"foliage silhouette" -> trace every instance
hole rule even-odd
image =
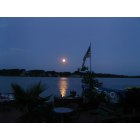
[[[125,94],[125,95],[122,99],[121,97],[121,102],[124,106],[126,111],[132,111],[130,112],[140,113],[139,109],[140,111],[140,88],[138,87],[134,87],[126,89]]]
[[[14,103],[15,107],[19,109],[19,110],[23,112],[23,114],[20,119],[23,121],[21,122],[44,122],[42,121],[49,122],[52,118],[52,105],[47,101],[50,99],[51,95],[48,96],[43,98],[39,95],[45,90],[44,86],[41,85],[41,82],[38,82],[40,83],[34,85],[26,90],[21,87],[20,85],[16,84],[12,84],[12,87],[15,100]]]
[[[87,72],[83,77],[82,81],[83,85],[83,96],[85,101],[83,102],[85,102],[87,107],[96,108],[99,104],[100,102],[104,101],[105,96],[101,94],[97,94],[95,88],[96,87],[98,87],[102,85],[96,78],[95,80],[95,74],[93,73]]]

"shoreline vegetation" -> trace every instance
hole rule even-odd
[[[34,70],[18,69],[0,69],[0,76],[14,76],[29,77],[75,77],[80,78],[86,74],[87,73],[79,72],[81,71],[67,72],[60,72],[52,71],[38,70]],[[140,78],[140,76],[134,76],[122,75],[112,74],[98,73],[94,73],[95,75],[95,77],[100,78]]]
[[[127,89],[125,92],[116,92],[116,97],[118,97],[118,102],[112,102],[112,100],[115,96],[112,97],[112,93],[108,94],[103,91],[99,91],[97,87],[100,86],[98,82],[95,78],[94,73],[89,73],[89,72],[85,74],[87,75],[83,75],[82,82],[82,97],[77,97],[75,91],[71,91],[71,94],[65,98],[61,97],[54,97],[54,101],[48,101],[53,96],[49,94],[45,97],[41,97],[40,94],[46,89],[40,82],[26,89],[19,85],[14,83],[11,85],[13,92],[14,100],[5,101],[0,103],[0,122],[6,123],[10,122],[11,123],[133,123],[140,123],[140,110],[139,108],[140,104],[139,99],[140,101],[140,88],[135,88],[137,87]],[[18,76],[17,71],[20,77],[21,72],[24,70],[14,69],[12,75],[13,76]],[[72,112],[62,112],[66,109],[70,109]],[[43,72],[39,70],[32,71],[27,72]],[[61,109],[61,112],[56,112],[56,109]],[[3,71],[8,71],[10,75],[11,70],[3,70]],[[32,75],[30,76],[35,76],[35,73]],[[3,76],[9,76],[8,74]],[[36,75],[39,76],[41,75]]]
[[[50,96],[43,98],[39,96],[45,89],[44,88],[41,84],[42,83],[39,83],[27,89],[23,89],[22,87],[17,84],[12,84],[12,88],[14,92],[14,94],[15,100],[14,100],[7,102],[0,102],[0,123],[139,123],[140,121],[140,112],[139,108],[140,104],[139,100],[140,98],[140,88],[135,88],[127,89],[126,94],[125,92],[125,97],[121,95],[118,103],[113,103],[105,97],[103,93],[99,94],[96,93],[96,91],[88,90],[84,90],[84,92],[89,93],[81,98],[73,96],[66,98],[58,98],[54,99],[54,102],[48,102]],[[62,114],[54,112],[55,111],[53,110],[57,108],[69,108],[73,111],[67,114]],[[86,81],[86,76],[84,82],[85,83]],[[85,100],[85,97],[86,97],[87,100]],[[89,94],[90,91],[91,94]]]

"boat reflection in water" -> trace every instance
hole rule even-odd
[[[65,97],[67,93],[68,85],[68,78],[60,78],[59,83],[59,89],[61,96],[61,97]]]

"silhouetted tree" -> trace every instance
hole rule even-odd
[[[22,73],[26,70],[24,69],[3,69],[1,70],[0,71],[0,75],[7,76],[18,76],[22,75]]]
[[[14,94],[15,102],[16,106],[22,111],[24,112],[28,112],[32,110],[39,105],[40,105],[46,101],[49,100],[50,96],[44,98],[39,95],[46,89],[41,85],[40,81],[39,83],[26,90],[23,89],[20,85],[16,84],[12,84],[13,94]]]
[[[53,105],[47,102],[50,99],[51,95],[48,96],[43,98],[39,95],[45,90],[44,86],[42,86],[40,82],[37,84],[36,84],[25,91],[20,85],[16,84],[12,84],[12,87],[15,100],[14,102],[16,107],[22,111],[23,113],[22,117],[20,119],[21,122],[52,122],[52,114],[53,116],[52,109]]]
[[[98,105],[98,103],[102,100],[98,100],[103,98],[98,97],[101,95],[97,95],[95,91],[95,87],[97,87],[101,86],[101,82],[100,84],[99,82],[96,78],[95,80],[95,74],[93,73],[87,72],[83,77],[82,81],[83,85],[82,84],[83,92],[83,96],[85,100],[85,103],[86,101],[89,105],[90,106],[94,106]]]
[[[139,112],[140,114],[140,88],[138,87],[134,87],[126,89],[125,93],[125,97],[124,95],[122,99],[121,97],[121,104],[122,102],[125,108],[125,110],[129,111],[133,112],[132,111],[136,113],[137,112]]]
[[[45,71],[43,70],[31,70],[27,72],[28,74],[26,75],[31,76],[45,76]]]

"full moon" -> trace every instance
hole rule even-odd
[[[65,57],[64,59],[63,57],[62,62],[65,63],[66,61]]]

